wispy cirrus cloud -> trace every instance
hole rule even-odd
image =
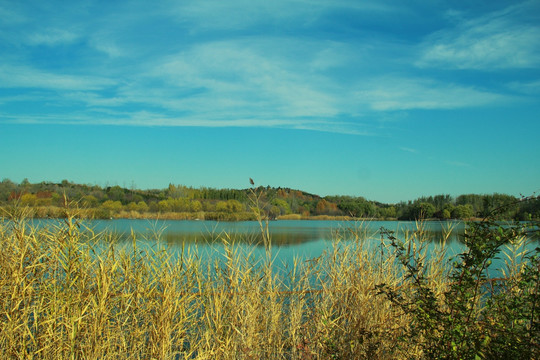
[[[405,152],[416,154],[418,153],[418,150],[412,148],[406,147],[400,147],[399,149]]]
[[[204,2],[194,1],[172,2],[166,6],[167,13],[178,21],[189,24],[191,32],[214,30],[237,30],[262,26],[266,28],[278,26],[289,28],[309,27],[318,21],[326,17],[334,11],[345,11],[372,15],[382,13],[403,11],[403,7],[394,4],[371,0],[359,2],[343,0],[330,1],[320,0],[278,0],[270,2],[264,1],[237,0],[231,1],[209,0]],[[229,15],[223,17],[225,13]],[[280,29],[274,28],[275,31]]]
[[[52,90],[66,90],[70,89],[83,90],[98,90],[114,84],[112,80],[107,78],[96,76],[61,74],[49,71],[40,70],[30,66],[18,65],[0,64],[0,87],[7,88],[40,88]]]
[[[108,39],[104,34],[99,36],[93,36],[89,42],[94,49],[102,53],[103,53],[112,58],[117,58],[126,55],[126,53],[114,40]]]
[[[540,95],[540,78],[539,80],[533,81],[515,81],[508,84],[508,87],[515,92],[527,95],[538,96]]]
[[[26,22],[28,18],[19,11],[18,11],[14,9],[10,6],[8,8],[7,3],[3,3],[5,4],[0,4],[0,18],[2,18],[2,22],[5,24],[11,25],[16,24],[20,24]]]
[[[68,122],[70,113],[76,120],[139,125],[214,126],[279,127],[360,134],[375,134],[379,124],[390,117],[404,119],[398,115],[413,110],[451,110],[511,103],[525,91],[508,91],[524,81],[514,81],[501,91],[490,84],[469,82],[443,74],[447,69],[509,66],[511,60],[499,49],[507,45],[525,52],[517,66],[533,64],[538,46],[532,44],[527,48],[518,42],[530,43],[537,30],[535,22],[519,23],[515,15],[531,4],[470,18],[433,33],[429,27],[419,28],[426,36],[404,37],[395,23],[403,14],[414,15],[416,8],[399,2],[302,0],[268,2],[237,0],[225,2],[213,0],[209,1],[164,2],[150,6],[144,2],[131,4],[112,2],[99,7],[91,1],[82,7],[68,6],[57,11],[54,6],[40,3],[41,21],[32,22],[30,5],[21,4],[10,12],[19,21],[0,25],[0,39],[12,39],[0,44],[8,56],[0,60],[0,87],[6,91],[0,98],[0,103],[24,110],[20,103],[38,104],[49,111],[58,111],[56,118]],[[528,93],[534,92],[535,82],[531,80]],[[499,36],[500,47],[491,46]],[[523,29],[532,31],[525,35],[519,33]]]
[[[460,22],[454,27],[441,30],[427,36],[424,42],[420,44],[421,56],[416,65],[422,67],[437,67],[463,69],[490,70],[508,68],[524,68],[537,67],[540,62],[540,28],[538,15],[540,11],[539,3],[529,1],[494,12]],[[536,13],[536,21],[522,21],[530,16]]]
[[[170,57],[162,64],[158,65],[149,75],[159,78],[178,93],[186,93],[183,97],[178,99],[179,106],[185,106],[193,111],[203,106],[202,102],[206,102],[205,109],[212,108],[218,113],[231,116],[235,113],[244,111],[282,117],[313,116],[323,117],[334,116],[340,111],[336,97],[326,90],[332,86],[332,80],[314,72],[308,76],[299,63],[275,54],[266,53],[273,43],[258,47],[241,42],[227,41],[204,44]],[[286,42],[282,42],[281,47],[287,46]]]
[[[408,78],[396,76],[386,76],[376,78],[364,84],[364,89],[357,90],[356,99],[376,111],[389,111],[419,109],[452,109],[482,106],[512,100],[507,96],[457,84],[450,84],[434,80],[414,77]]]
[[[75,41],[80,36],[75,32],[63,29],[52,28],[32,33],[28,35],[28,40],[27,40],[30,45],[44,45],[53,46],[63,44],[69,44]]]

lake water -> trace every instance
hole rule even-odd
[[[232,222],[174,220],[141,220],[119,219],[117,220],[97,220],[85,221],[84,224],[96,232],[107,231],[117,234],[118,242],[131,247],[133,232],[140,248],[154,248],[165,245],[172,254],[178,254],[187,248],[196,250],[199,255],[210,258],[221,255],[225,241],[252,252],[253,256],[263,258],[265,251],[262,241],[260,224],[256,221]],[[381,242],[380,228],[394,231],[397,237],[402,239],[418,228],[416,222],[380,221],[353,222],[308,220],[279,220],[268,222],[268,228],[272,241],[272,252],[276,264],[291,265],[294,259],[306,260],[318,257],[326,250],[330,250],[338,238],[347,243],[357,235],[376,248]],[[438,247],[444,233],[449,229],[453,229],[445,244],[448,256],[455,256],[466,249],[461,240],[466,225],[462,222],[446,221],[447,222],[430,221],[424,223],[423,226],[431,240],[427,248],[434,249]],[[46,225],[59,220],[41,220],[40,225]]]
[[[144,245],[152,246],[158,238],[172,249],[179,248],[186,245],[203,249],[216,247],[223,243],[223,239],[234,240],[238,245],[252,246],[263,249],[260,224],[255,221],[233,222],[200,221],[178,220],[146,220],[118,219],[116,220],[88,220],[83,223],[96,232],[107,231],[114,233],[122,240],[131,241],[131,233],[136,234],[136,238]],[[319,256],[323,250],[331,247],[336,238],[347,240],[353,239],[355,233],[362,237],[368,238],[379,241],[381,228],[393,231],[400,237],[417,229],[416,222],[380,221],[351,222],[343,221],[293,220],[268,221],[268,229],[271,237],[274,250],[291,255],[310,258]],[[429,233],[430,238],[435,242],[440,240],[444,229],[453,228],[452,233],[448,240],[448,245],[459,249],[463,248],[459,240],[463,233],[465,225],[461,222],[425,222],[424,227]],[[42,226],[59,220],[37,220]]]

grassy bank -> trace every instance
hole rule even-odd
[[[139,211],[125,209],[112,212],[104,212],[96,208],[83,208],[77,210],[78,217],[82,219],[149,219],[172,220],[204,220],[227,221],[252,221],[257,220],[257,216],[252,211],[230,212],[211,211],[183,212],[165,211],[161,212]],[[38,206],[36,207],[28,207],[26,215],[30,218],[66,218],[66,213],[65,206]],[[339,221],[362,220],[361,218],[354,218],[349,216],[335,215],[316,215],[286,214],[273,217],[276,220],[335,220]],[[18,206],[0,206],[0,213],[12,213]],[[379,220],[397,220],[394,218],[383,218]]]
[[[536,336],[538,317],[530,307],[538,300],[537,288],[515,286],[532,274],[517,259],[524,237],[515,233],[514,251],[508,256],[507,280],[503,284],[513,300],[532,295],[531,301],[521,305],[524,314],[504,320],[485,315],[486,302],[466,300],[467,308],[454,307],[446,300],[455,283],[454,269],[445,261],[444,246],[437,253],[427,256],[422,226],[397,245],[391,234],[382,238],[376,249],[368,246],[362,228],[346,234],[335,234],[335,247],[317,259],[297,263],[287,271],[276,272],[273,262],[271,239],[265,235],[266,257],[258,260],[249,252],[242,252],[225,233],[220,240],[226,245],[224,253],[210,262],[202,261],[195,249],[185,249],[181,259],[172,258],[156,237],[153,250],[143,250],[137,247],[138,237],[133,233],[133,246],[121,248],[107,233],[94,233],[69,214],[61,227],[29,228],[22,215],[0,222],[0,358],[75,359],[365,359],[429,358],[425,345],[447,347],[451,359],[453,342],[445,343],[444,329],[429,327],[422,317],[422,309],[428,314],[445,314],[450,308],[456,318],[466,311],[470,322],[461,324],[463,333],[470,327],[494,336],[493,342],[513,338],[502,332],[491,333],[490,321],[499,326],[507,320],[531,352],[520,354],[538,356],[531,338]],[[477,299],[494,289],[483,288],[469,297]],[[428,336],[429,331],[441,334],[439,343]]]

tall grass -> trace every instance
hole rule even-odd
[[[417,343],[395,346],[410,326],[411,315],[392,305],[392,301],[374,291],[379,283],[408,296],[413,290],[404,279],[403,265],[393,257],[389,241],[383,237],[376,247],[370,244],[360,223],[356,231],[336,232],[333,247],[318,258],[305,261],[297,259],[288,271],[277,271],[271,251],[271,238],[261,222],[267,256],[259,259],[246,247],[236,246],[235,239],[225,234],[220,235],[224,248],[220,256],[209,260],[197,253],[196,248],[184,249],[180,257],[174,257],[160,241],[157,233],[154,248],[140,247],[137,233],[132,235],[132,246],[122,246],[108,233],[93,233],[71,213],[60,225],[40,228],[29,226],[22,213],[0,223],[0,359],[348,359],[389,359],[410,357],[421,354]],[[436,294],[442,294],[448,286],[444,248],[428,257],[423,228],[420,224],[418,230],[407,235],[405,240],[409,253],[424,259],[429,285]]]

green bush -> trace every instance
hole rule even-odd
[[[482,222],[469,222],[464,241],[469,249],[454,260],[446,291],[441,294],[436,293],[430,283],[427,269],[422,258],[415,256],[390,232],[385,232],[393,247],[397,258],[405,268],[404,285],[397,289],[384,284],[377,285],[377,291],[391,300],[395,306],[411,316],[410,326],[404,330],[397,348],[406,349],[411,342],[419,344],[421,357],[429,359],[540,359],[540,300],[538,288],[540,281],[540,268],[539,247],[532,251],[523,250],[526,240],[538,234],[538,224],[531,223],[527,224],[521,223],[502,224],[494,220],[498,211]],[[488,268],[501,252],[501,248],[508,243],[519,252],[520,264],[513,263],[512,271],[507,271],[504,279],[489,278]]]

